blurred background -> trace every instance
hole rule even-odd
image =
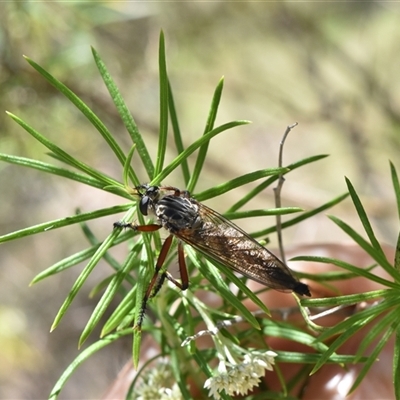
[[[120,89],[153,155],[156,151],[158,127],[158,44],[160,29],[165,32],[168,68],[185,145],[202,135],[213,91],[222,75],[226,78],[217,124],[239,119],[251,120],[253,124],[227,131],[211,142],[208,159],[198,185],[198,192],[247,172],[277,165],[279,143],[287,125],[300,123],[285,142],[284,165],[317,154],[331,154],[327,159],[289,174],[283,189],[283,205],[313,208],[345,192],[344,176],[348,176],[361,196],[381,242],[395,245],[397,238],[398,220],[389,170],[389,159],[400,168],[400,82],[398,78],[400,55],[400,4],[376,2],[327,3],[189,2],[84,2],[14,2],[0,3],[0,152],[52,162],[45,148],[34,140],[4,113],[9,110],[78,158],[121,181],[122,168],[101,137],[65,97],[48,84],[22,57],[28,56],[69,87],[98,114],[127,153],[131,143],[95,66],[90,45],[99,52]],[[36,274],[61,259],[86,247],[87,243],[78,225],[2,244],[0,257],[0,399],[45,399],[61,373],[78,354],[77,342],[97,300],[87,298],[91,288],[109,273],[107,265],[98,265],[57,330],[48,334],[53,319],[83,266],[66,271],[29,288],[29,283]],[[88,211],[123,203],[123,199],[63,179],[16,166],[0,163],[0,235],[32,225],[74,214],[77,208]],[[130,356],[130,337],[103,350],[81,366],[62,392],[60,399],[100,398]],[[323,214],[284,232],[285,244],[344,242],[349,239]],[[347,201],[329,212],[343,219],[355,228],[359,227],[351,201]],[[244,194],[248,188],[241,188],[207,204],[222,212]],[[108,235],[116,217],[107,217],[89,224],[100,241]],[[238,223],[250,232],[274,224],[274,219],[252,219]],[[273,192],[269,189],[248,207],[265,208],[274,207]],[[176,173],[166,184],[182,186],[181,177]],[[177,156],[172,139],[167,162]],[[95,332],[84,347],[98,339]],[[145,182],[147,178],[138,166],[137,172]],[[125,247],[120,249],[122,257],[129,251]]]

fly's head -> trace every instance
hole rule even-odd
[[[139,209],[142,214],[146,216],[151,212],[154,212],[155,207],[157,203],[161,197],[161,192],[160,187],[156,186],[151,186],[147,184],[142,184],[144,185],[137,186],[135,189],[140,198],[139,205]]]

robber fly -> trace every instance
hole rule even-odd
[[[152,232],[164,227],[170,234],[163,244],[157,261],[154,274],[144,296],[136,327],[140,330],[144,317],[147,301],[158,292],[166,278],[183,290],[188,288],[189,280],[185,262],[182,242],[187,243],[203,254],[251,279],[278,291],[289,292],[294,292],[300,295],[311,296],[308,286],[295,278],[290,269],[273,254],[240,228],[217,212],[194,199],[189,192],[170,186],[153,186],[144,184],[135,188],[136,193],[140,197],[139,210],[145,216],[152,214],[156,217],[157,224],[137,225],[132,223],[118,222],[114,223],[114,227],[127,227],[139,232]],[[181,282],[175,280],[168,271],[160,272],[172,243],[173,235],[179,239],[178,248],[178,259]]]

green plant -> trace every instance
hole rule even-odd
[[[232,365],[237,378],[242,373],[241,367],[245,364],[246,373],[258,376],[241,387],[244,393],[257,384],[264,371],[271,368],[274,361],[309,364],[314,372],[325,363],[339,363],[365,362],[365,368],[353,388],[358,385],[382,346],[377,347],[373,355],[365,357],[364,350],[383,331],[383,345],[391,334],[396,334],[397,339],[393,373],[398,373],[399,356],[398,311],[396,300],[399,296],[398,258],[395,269],[390,265],[374,235],[365,212],[352,185],[348,182],[350,194],[369,238],[370,244],[343,222],[332,217],[368,254],[392,276],[395,283],[379,278],[371,272],[336,260],[312,257],[307,260],[333,263],[350,272],[333,275],[326,272],[318,276],[300,275],[323,282],[360,276],[385,284],[389,289],[356,295],[342,296],[320,299],[304,299],[297,301],[310,325],[316,332],[324,331],[317,337],[292,324],[270,320],[260,321],[242,303],[248,297],[265,312],[270,312],[256,295],[245,284],[245,279],[237,277],[228,269],[221,265],[216,266],[187,246],[186,250],[190,275],[190,290],[183,292],[165,285],[161,293],[154,298],[150,306],[160,324],[146,321],[143,330],[149,332],[160,346],[160,353],[169,357],[173,377],[178,387],[174,389],[185,399],[192,398],[187,386],[187,377],[192,375],[201,388],[201,377],[196,371],[200,368],[208,379],[206,385],[215,398],[229,398],[225,384],[212,369],[210,363],[213,358],[219,358],[219,373],[224,374]],[[203,135],[188,147],[184,148],[173,97],[167,74],[163,34],[161,34],[159,56],[160,78],[160,123],[157,158],[152,160],[140,132],[105,65],[93,48],[93,55],[97,66],[132,141],[131,150],[126,155],[103,123],[83,101],[64,85],[33,61],[27,58],[30,65],[71,101],[100,133],[123,167],[121,183],[70,155],[18,117],[9,113],[11,118],[51,151],[49,155],[77,171],[25,158],[1,154],[1,160],[71,179],[130,200],[129,203],[44,223],[4,235],[0,239],[3,242],[77,223],[81,224],[89,243],[87,248],[58,262],[35,277],[32,284],[89,259],[55,318],[52,329],[56,328],[100,259],[104,258],[109,263],[112,272],[92,290],[92,294],[103,293],[80,337],[79,344],[83,344],[96,326],[101,323],[105,311],[118,293],[123,299],[103,325],[101,339],[84,350],[70,365],[54,387],[50,397],[56,398],[71,375],[79,365],[97,351],[125,335],[133,335],[133,364],[138,367],[142,332],[131,329],[140,311],[141,301],[155,264],[155,253],[162,247],[159,233],[148,235],[110,229],[110,234],[102,241],[95,237],[86,222],[107,215],[125,212],[124,221],[131,221],[136,214],[140,224],[145,224],[142,215],[136,212],[137,200],[129,187],[140,185],[144,179],[137,176],[131,164],[134,153],[138,154],[151,184],[160,184],[173,170],[180,169],[186,188],[195,194],[196,199],[202,202],[254,181],[263,180],[229,209],[225,216],[231,219],[266,215],[299,214],[279,225],[281,229],[294,225],[337,204],[348,195],[342,195],[311,211],[305,211],[292,207],[264,210],[241,211],[242,207],[261,192],[291,171],[322,159],[325,155],[314,156],[280,168],[270,168],[247,174],[196,194],[196,186],[204,165],[210,140],[218,134],[248,122],[240,120],[214,127],[223,87],[223,80],[219,81],[213,96]],[[341,304],[353,304],[378,297],[383,300],[377,305],[355,314],[331,329],[324,329],[308,319],[303,307],[334,307]],[[356,355],[339,355],[334,352],[349,336],[384,312],[388,313],[365,339]],[[285,338],[312,347],[316,353],[270,352],[263,339],[263,333],[268,327],[268,335]],[[107,252],[111,247],[131,240],[135,238],[126,260],[121,266]],[[217,325],[216,320],[229,320],[237,318],[237,314],[250,325],[235,337],[223,328],[228,324]],[[200,323],[205,323],[207,334],[213,333],[215,348],[199,349],[194,340],[198,335]],[[177,155],[173,161],[165,166],[165,159],[169,119],[172,126]],[[220,296],[221,306],[217,309],[209,307],[195,295],[199,289],[216,293]],[[253,237],[264,237],[276,231],[276,225],[253,233]],[[239,288],[235,296],[220,275],[220,271]],[[277,367],[283,393],[287,393],[295,382],[285,382]],[[392,166],[393,180],[399,205],[400,191],[396,173]],[[194,168],[190,170],[187,159],[198,150]],[[329,347],[323,342],[334,335],[340,335]],[[242,343],[257,343],[257,350],[250,351]],[[176,254],[172,251],[165,265],[170,264]],[[122,282],[127,282],[130,287],[128,291],[122,291]],[[170,315],[171,305],[178,300],[178,304]],[[399,394],[399,385],[395,378],[395,390]],[[131,397],[136,380],[132,385]]]

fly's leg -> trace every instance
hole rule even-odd
[[[113,224],[114,228],[129,228],[133,230],[133,231],[146,232],[152,232],[160,229],[162,226],[157,224],[139,225],[132,223],[118,221]]]
[[[150,297],[154,297],[158,292],[161,288],[166,278],[181,290],[186,290],[189,285],[189,281],[187,269],[186,264],[184,257],[183,245],[180,242],[178,245],[178,259],[181,282],[177,281],[167,270],[163,272],[154,286],[154,290]]]
[[[181,278],[181,282],[177,281],[168,271],[164,271],[160,275],[160,271],[165,261],[172,243],[173,235],[170,235],[165,241],[162,247],[156,264],[154,273],[143,298],[137,321],[135,325],[136,329],[140,330],[143,322],[147,305],[149,299],[153,297],[158,293],[166,279],[170,280],[175,285],[182,290],[188,289],[189,281],[187,269],[184,257],[183,247],[181,243],[178,244],[178,253],[179,269]],[[152,232],[161,228],[161,225],[154,224],[142,225],[136,225],[131,223],[119,222],[114,223],[114,227],[129,228],[135,231],[146,232]]]
[[[188,198],[190,198],[190,192],[186,190],[181,190],[178,188],[171,186],[164,186],[159,188],[162,190],[172,191],[174,192],[174,196]]]
[[[143,322],[148,301],[150,298],[155,296],[160,289],[165,279],[165,272],[160,275],[159,273],[161,268],[164,263],[172,243],[173,236],[171,234],[165,241],[162,247],[156,264],[154,273],[143,298],[141,307],[139,312],[138,319],[134,327],[140,331]]]
[[[159,277],[159,272],[165,260],[171,245],[172,241],[172,236],[170,235],[164,243],[161,250],[159,257],[157,261],[154,274],[147,289],[143,298],[140,310],[138,315],[138,319],[134,327],[140,331],[144,318],[148,300],[152,297],[152,292],[155,284],[157,283],[156,288],[158,287],[157,292],[161,287],[162,283],[165,278]],[[114,222],[114,228],[129,228],[135,231],[144,232],[153,232],[160,229],[163,226],[155,224],[141,225],[137,225],[132,223],[122,222]]]
[[[189,284],[189,280],[187,268],[185,260],[183,246],[181,242],[179,242],[178,247],[178,259],[179,269],[181,280],[180,288],[181,290],[185,290],[188,288]],[[177,284],[176,281],[173,283]]]
[[[156,270],[152,280],[147,290],[143,300],[142,306],[136,326],[139,330],[143,321],[145,313],[145,309],[147,304],[148,299],[153,297],[159,292],[166,278],[175,285],[182,290],[186,290],[189,285],[189,281],[187,269],[184,257],[183,247],[181,243],[178,244],[178,258],[181,282],[177,281],[168,271],[164,271],[160,276],[159,271],[164,261],[172,242],[172,235],[170,235],[164,243],[163,247],[156,265]],[[163,251],[166,246],[166,253],[163,255]],[[162,255],[164,257],[161,259]]]
[[[147,289],[143,298],[142,303],[137,322],[135,326],[136,329],[140,330],[143,322],[147,305],[149,299],[153,297],[158,293],[166,279],[170,280],[175,285],[182,290],[187,289],[189,284],[188,279],[188,275],[186,265],[184,258],[183,247],[180,242],[178,246],[178,252],[179,266],[182,283],[178,281],[167,271],[162,272],[160,276],[160,271],[164,263],[170,249],[174,235],[170,235],[165,241],[161,249],[155,268],[154,274]]]

